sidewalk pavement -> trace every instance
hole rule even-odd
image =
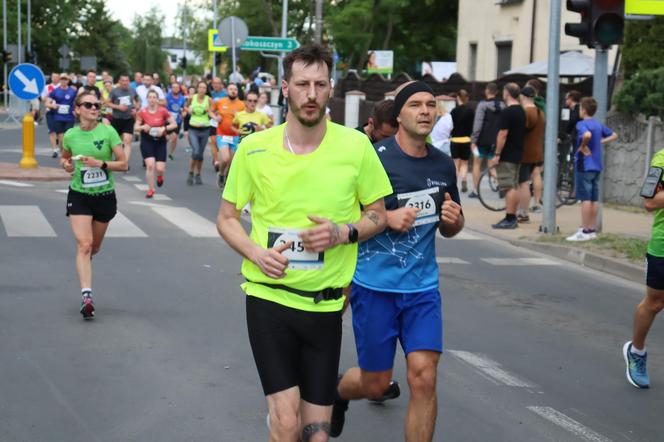
[[[7,180],[30,181],[48,181],[69,180],[71,179],[71,175],[61,168],[56,168],[40,166],[32,169],[22,169],[15,163],[0,162],[0,179]]]
[[[518,228],[513,230],[500,230],[490,227],[504,217],[505,212],[492,212],[483,207],[478,199],[469,199],[466,194],[462,194],[462,204],[466,221],[466,228],[481,233],[509,242],[515,245],[553,256],[560,259],[605,272],[643,284],[645,280],[644,267],[624,258],[618,258],[584,250],[573,245],[545,243],[537,241],[543,234],[538,231],[542,221],[542,213],[536,214],[530,213],[530,223],[520,224]],[[603,206],[603,232],[625,237],[637,238],[643,240],[649,239],[653,218],[648,212],[622,210]],[[562,235],[568,236],[577,231],[580,224],[580,204],[558,207],[556,214],[556,222]]]

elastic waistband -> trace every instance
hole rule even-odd
[[[84,196],[97,197],[103,197],[108,196],[115,195],[115,191],[114,189],[112,190],[99,193],[93,193],[95,194],[90,193],[86,193],[75,190],[70,187],[68,192],[72,192],[77,193]]]
[[[297,295],[314,299],[314,303],[317,304],[323,300],[337,300],[343,296],[343,288],[327,288],[314,292],[301,290],[294,288],[285,285],[251,281],[247,279],[248,282],[262,285],[270,288],[283,290]]]

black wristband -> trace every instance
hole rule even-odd
[[[355,226],[351,224],[347,224],[348,229],[349,227],[349,232],[348,237],[349,243],[357,243],[359,238],[359,233]]]

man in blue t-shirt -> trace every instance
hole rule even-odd
[[[436,372],[442,348],[442,315],[435,247],[435,238],[437,229],[444,237],[453,237],[463,228],[464,220],[460,205],[455,166],[451,158],[426,142],[435,122],[436,104],[433,92],[426,83],[416,81],[405,84],[395,96],[394,115],[399,125],[397,135],[377,142],[374,146],[391,182],[394,193],[385,199],[388,216],[388,228],[382,233],[360,244],[357,265],[350,296],[359,367],[351,368],[340,378],[337,390],[338,397],[334,404],[330,435],[336,437],[341,433],[349,400],[381,397],[390,385],[397,339],[401,342],[407,361],[408,376],[411,393],[405,428],[406,440],[431,440],[434,433],[436,410]]]
[[[577,232],[567,238],[567,241],[587,241],[596,238],[596,224],[599,205],[599,182],[602,169],[602,144],[612,141],[618,138],[617,134],[593,118],[597,108],[597,101],[591,97],[584,97],[580,104],[580,115],[581,119],[576,125],[576,146],[575,163],[576,169],[575,178],[576,198],[581,201],[581,209],[582,225]]]
[[[58,138],[58,144],[62,150],[62,143],[65,132],[74,126],[75,120],[74,113],[74,101],[78,92],[69,85],[69,76],[63,73],[60,77],[59,82],[59,86],[51,91],[46,107],[53,110],[53,128]]]

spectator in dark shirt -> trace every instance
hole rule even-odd
[[[470,156],[471,138],[473,130],[474,112],[468,105],[469,95],[466,90],[461,89],[456,96],[457,105],[451,112],[453,127],[451,134],[451,155],[455,163],[457,176],[461,178],[461,189],[464,194],[467,190],[467,184],[468,162]]]
[[[500,130],[497,139],[495,156],[489,162],[490,167],[496,166],[499,190],[505,193],[506,207],[506,215],[504,219],[491,226],[496,229],[514,229],[518,227],[516,214],[519,201],[518,185],[520,164],[522,160],[524,142],[526,118],[524,110],[519,101],[520,87],[515,83],[507,83],[503,89],[503,97],[506,107],[500,114],[501,120]]]
[[[373,144],[384,139],[395,135],[398,129],[398,124],[393,115],[394,100],[381,100],[374,105],[372,116],[370,117],[365,125],[357,127],[357,130],[366,134]]]

